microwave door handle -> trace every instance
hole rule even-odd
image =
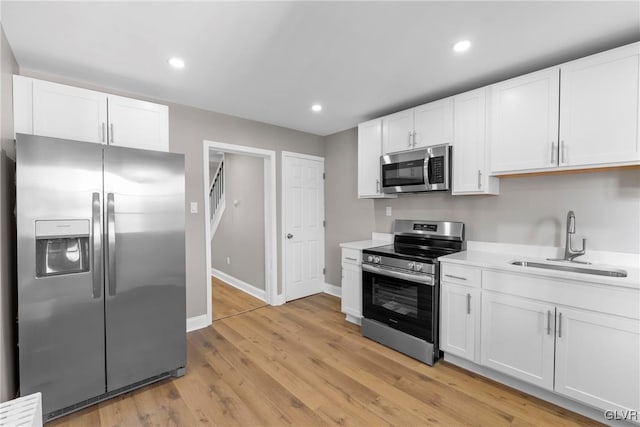
[[[425,185],[426,189],[430,191],[432,189],[430,171],[430,164],[432,160],[432,156],[428,154],[427,155],[426,159],[425,157],[424,175],[426,176]]]

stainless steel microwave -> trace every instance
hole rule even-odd
[[[450,191],[451,175],[451,146],[447,144],[440,144],[421,149],[380,156],[382,189],[384,193],[410,193],[436,191]]]

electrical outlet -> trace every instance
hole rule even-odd
[[[230,257],[228,257],[226,258],[226,262],[229,266],[231,263]]]
[[[196,202],[191,202],[190,205],[190,211],[193,215],[194,214],[198,212],[198,203]]]
[[[393,216],[392,215],[392,207],[390,206],[386,206],[386,210],[385,213],[387,217]]]

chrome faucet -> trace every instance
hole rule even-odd
[[[584,255],[586,250],[586,239],[583,238],[582,243],[582,248],[579,250],[575,250],[572,246],[572,241],[571,237],[575,232],[575,216],[574,211],[570,210],[567,215],[566,234],[566,238],[564,258],[558,259],[549,259],[556,261],[566,261],[586,264],[590,264],[588,262],[578,261],[573,260],[577,257]]]

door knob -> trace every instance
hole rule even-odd
[[[291,239],[293,238],[293,234],[289,233],[288,233],[286,237],[288,238],[286,239]]]

